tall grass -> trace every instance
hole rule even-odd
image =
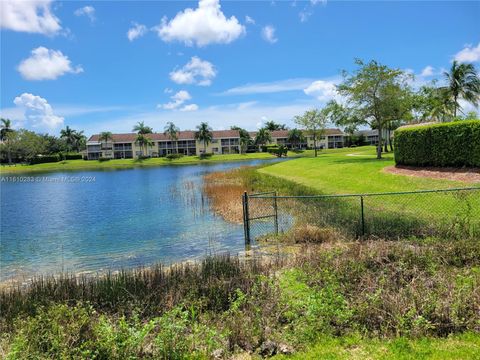
[[[56,276],[34,278],[30,285],[24,288],[2,289],[0,293],[1,323],[8,328],[14,318],[20,315],[35,315],[38,308],[53,303],[75,304],[79,302],[91,304],[96,310],[112,314],[129,314],[135,309],[141,309],[141,315],[147,317],[162,313],[190,298],[195,299],[200,298],[205,299],[203,305],[206,309],[216,311],[228,309],[231,294],[237,289],[248,292],[253,285],[255,275],[268,274],[274,263],[254,257],[248,261],[243,261],[237,257],[224,255],[208,257],[198,263],[182,263],[167,267],[157,265],[147,269],[125,270],[115,273],[108,273],[103,276],[92,277],[63,274]]]

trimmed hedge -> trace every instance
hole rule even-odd
[[[480,167],[480,120],[471,120],[420,126],[409,127],[396,130],[394,134],[395,144],[395,161],[397,165],[428,166],[436,166],[441,167],[452,166],[459,167],[463,166],[472,167]]]
[[[48,163],[55,162],[59,162],[61,159],[60,155],[56,154],[53,155],[39,156],[38,156],[32,159],[30,162],[32,164]]]
[[[83,158],[82,154],[78,153],[74,153],[70,154],[65,154],[64,157],[65,160],[78,160]]]

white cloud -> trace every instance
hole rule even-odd
[[[275,44],[278,40],[275,36],[275,31],[276,31],[275,27],[271,26],[272,25],[268,25],[262,28],[262,38],[266,41],[273,44],[274,42]]]
[[[471,45],[467,45],[453,57],[453,58],[459,62],[476,62],[480,61],[480,43],[475,47]]]
[[[95,8],[91,6],[86,6],[75,10],[74,15],[77,16],[87,16],[91,22],[94,22],[96,20],[95,15]]]
[[[129,41],[132,41],[146,34],[147,32],[148,31],[146,26],[142,24],[139,24],[135,22],[131,24],[134,26],[128,30],[127,35]]]
[[[67,73],[79,73],[84,71],[81,66],[73,67],[69,58],[60,51],[48,49],[44,47],[39,47],[32,50],[29,58],[25,59],[18,65],[17,69],[23,77],[28,80],[50,80],[55,79]]]
[[[224,44],[230,43],[238,38],[245,33],[245,27],[241,25],[234,15],[227,19],[221,10],[219,0],[199,0],[198,8],[194,9],[188,8],[178,13],[174,18],[169,21],[166,17],[162,18],[161,24],[153,28],[161,39],[166,42],[179,41],[184,43],[188,46],[196,45],[200,47],[215,43]]]
[[[197,104],[188,104],[190,105],[186,105],[180,109],[180,111],[187,112],[199,110],[197,109],[199,108]]]
[[[216,70],[213,64],[207,61],[200,59],[199,57],[193,56],[189,62],[181,68],[177,70],[170,72],[170,79],[178,84],[194,84],[202,86],[207,86],[211,85],[213,79],[216,75]]]
[[[30,126],[37,129],[44,130],[52,130],[63,125],[64,118],[54,114],[51,106],[45,98],[28,93],[24,93],[14,99],[14,104],[24,111],[24,120],[28,123],[22,126]]]
[[[337,93],[335,82],[333,81],[318,80],[311,83],[308,87],[303,90],[306,95],[314,96],[318,100],[322,102],[327,102],[334,99],[340,100],[338,92]]]
[[[256,83],[248,84],[226,90],[222,95],[243,95],[248,94],[271,93],[275,93],[289,91],[302,91],[311,84],[315,80],[311,79],[304,79],[301,78],[297,79],[289,79],[277,81],[261,83]]]
[[[247,15],[245,17],[245,22],[248,24],[253,24],[251,25],[255,24],[255,20],[251,17]]]
[[[327,2],[327,0],[310,0],[310,3],[314,6],[318,4],[323,4],[324,6]]]
[[[434,68],[432,66],[428,65],[422,70],[421,75],[421,76],[425,77],[429,77],[434,75]]]
[[[191,99],[191,95],[186,91],[185,90],[181,90],[175,94],[170,97],[172,101],[165,104],[158,105],[157,108],[161,108],[167,110],[173,110],[178,108],[182,105],[187,101]]]
[[[20,32],[37,33],[48,35],[53,35],[58,33],[62,28],[60,24],[60,20],[51,12],[51,0],[33,0],[29,1],[9,0],[0,0],[0,27],[11,30]]]

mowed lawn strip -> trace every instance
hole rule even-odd
[[[0,174],[16,174],[34,172],[48,172],[70,170],[102,170],[141,167],[174,165],[197,164],[215,162],[237,161],[261,159],[273,159],[276,157],[269,153],[250,153],[246,154],[234,154],[216,155],[203,159],[197,156],[185,156],[181,158],[170,160],[166,158],[152,158],[140,160],[136,159],[114,159],[106,161],[88,160],[69,160],[52,163],[47,163],[31,165],[18,165],[14,166],[2,165],[0,168]],[[310,156],[314,153],[310,150],[299,153],[289,152],[288,157]]]
[[[386,166],[394,165],[393,154],[389,153],[383,155],[384,159],[378,160],[375,156],[375,147],[366,147],[341,149],[335,152],[324,152],[316,158],[303,158],[264,167],[258,170],[262,174],[279,177],[308,187],[318,194],[353,194],[403,192],[438,189],[475,187],[479,184],[469,184],[457,181],[414,177],[390,174],[382,171]],[[377,196],[365,198],[365,208],[375,209],[377,215],[390,216],[402,213],[411,217],[418,217],[424,219],[431,219],[446,220],[445,215],[449,213],[449,217],[464,216],[468,213],[469,218],[480,218],[480,191],[456,193],[434,193],[403,195]]]
[[[457,181],[412,177],[390,174],[382,171],[385,167],[394,165],[393,153],[384,154],[384,159],[379,160],[375,158],[375,148],[371,146],[364,147],[340,149],[336,151],[321,152],[317,158],[311,157],[275,164],[258,170],[262,173],[279,177],[313,188],[320,194],[347,194],[387,192],[398,192],[431,189],[440,189],[458,187],[469,187],[473,185]]]

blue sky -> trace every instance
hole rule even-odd
[[[234,124],[253,130],[269,119],[293,126],[292,117],[312,107],[320,107],[335,96],[334,86],[340,79],[341,69],[352,70],[354,58],[375,59],[389,66],[413,71],[417,85],[441,76],[442,69],[448,68],[453,58],[478,64],[480,57],[480,2],[419,1],[415,2],[251,1],[246,2],[209,0],[165,2],[91,1],[37,1],[29,2],[1,0],[1,115],[12,119],[16,126],[57,134],[65,125],[84,130],[89,135],[100,131],[129,132],[137,121],[144,121],[158,131],[162,131],[166,121],[173,121],[182,129],[192,129],[203,120],[215,128],[228,128]]]

